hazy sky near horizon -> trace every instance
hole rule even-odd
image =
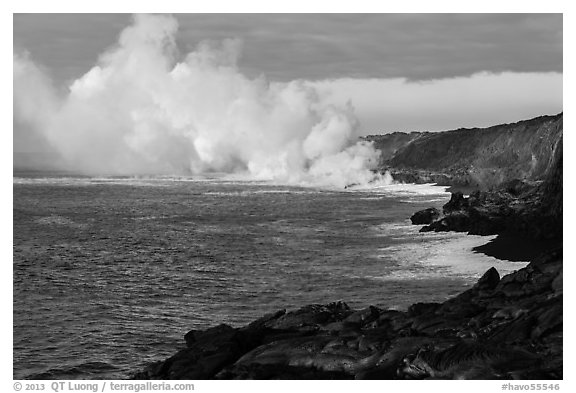
[[[242,40],[242,53],[238,64],[241,72],[251,78],[263,76],[271,81],[290,81],[296,79],[312,81],[324,91],[330,91],[335,102],[352,102],[360,121],[363,133],[422,130],[443,130],[461,127],[487,126],[562,111],[562,61],[563,27],[562,14],[177,14],[178,28],[177,43],[182,56],[194,50],[202,40],[220,41],[229,37]],[[26,53],[51,76],[57,87],[64,89],[95,66],[101,54],[115,44],[122,29],[131,23],[131,16],[126,14],[14,14],[14,53]]]

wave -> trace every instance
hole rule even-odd
[[[380,279],[415,279],[419,277],[423,279],[446,277],[458,277],[470,280],[476,280],[491,267],[495,267],[501,275],[509,274],[527,265],[529,261],[513,262],[501,260],[473,251],[473,248],[486,244],[497,236],[486,236],[470,235],[463,233],[417,233],[411,231],[401,235],[413,241],[387,246],[379,249],[379,257],[394,260],[401,269]],[[420,237],[423,241],[413,240],[414,236]]]

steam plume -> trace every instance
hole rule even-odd
[[[377,163],[378,153],[367,143],[356,143],[358,123],[350,105],[338,107],[327,103],[310,84],[303,81],[284,83],[267,82],[264,78],[249,79],[238,72],[237,61],[242,45],[238,40],[226,40],[216,47],[201,42],[195,51],[182,56],[176,45],[177,22],[172,16],[138,15],[130,26],[123,30],[116,46],[100,56],[98,64],[70,85],[66,94],[60,95],[40,69],[25,56],[14,54],[14,90],[15,124],[25,124],[43,135],[74,170],[95,174],[197,174],[209,172],[244,173],[255,179],[271,179],[284,182],[313,182],[341,186],[351,183],[364,183],[374,178],[370,170]]]

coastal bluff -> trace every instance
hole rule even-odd
[[[498,188],[502,184],[513,180],[532,181],[542,180],[554,165],[554,158],[562,144],[563,122],[563,113],[551,116],[543,116],[508,124],[503,124],[485,128],[460,129],[440,132],[417,132],[407,133],[397,132],[381,135],[370,135],[363,138],[374,143],[375,148],[380,151],[379,171],[383,172],[388,171],[396,181],[408,183],[435,183],[484,191]]]

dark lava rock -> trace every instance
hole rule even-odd
[[[407,311],[408,317],[412,317],[434,313],[440,306],[442,304],[438,303],[416,303],[409,306],[409,307]]]
[[[466,199],[461,192],[453,193],[449,202],[443,206],[444,216],[422,228],[420,232],[437,231],[454,231],[480,235],[505,234],[517,234],[523,237],[537,240],[561,242],[562,236],[562,147],[561,138],[550,161],[555,163],[549,167],[546,178],[541,182],[512,181],[505,184],[503,189],[488,191],[475,191]]]
[[[256,364],[246,365],[248,366],[241,365],[231,368],[227,368],[218,373],[214,378],[221,380],[273,380],[277,379],[288,380],[333,380],[354,379],[351,375],[343,372],[333,371],[326,371],[308,367],[295,366],[272,364]]]
[[[274,321],[286,314],[286,309],[282,309],[268,314],[267,314],[260,318],[250,323],[247,327],[243,328],[243,330],[258,330],[266,328],[270,324]]]
[[[443,214],[447,214],[451,213],[455,211],[460,211],[465,210],[468,206],[468,199],[463,196],[462,192],[456,192],[452,193],[450,201],[446,203],[443,207]]]
[[[355,312],[348,316],[343,322],[364,325],[377,319],[380,315],[381,310],[373,306],[369,306],[368,308]]]
[[[470,218],[467,212],[457,211],[452,213],[435,222],[420,229],[420,232],[428,232],[432,231],[439,232],[446,232],[450,231],[461,232],[468,232],[470,228]]]
[[[490,346],[469,342],[462,341],[446,349],[437,350],[432,347],[425,347],[419,350],[415,355],[406,357],[403,364],[399,369],[399,376],[408,379],[422,379],[426,378],[443,379],[508,379],[508,376],[518,370],[522,370],[536,366],[539,360],[537,356],[530,352],[512,347]]]
[[[451,199],[443,208],[444,216],[423,227],[420,232],[434,231],[439,232],[447,231],[466,232],[477,235],[489,235],[505,233],[523,233],[527,238],[542,239],[553,237],[559,238],[557,228],[562,226],[558,225],[559,219],[548,216],[540,210],[540,202],[544,200],[543,198],[534,199],[531,195],[526,194],[528,199],[521,199],[503,191],[483,192],[478,191],[471,194],[468,198],[464,198],[461,192],[453,193]]]
[[[203,335],[199,332],[189,333],[188,340],[189,347],[180,351],[160,365],[156,367],[156,374],[149,377],[152,379],[206,379],[211,377],[225,366],[234,362],[245,352],[247,343],[237,334],[237,330],[226,325],[220,325],[214,328],[209,329]],[[202,341],[197,341],[194,337],[202,338]]]
[[[481,289],[493,289],[499,284],[500,280],[500,275],[497,270],[492,266],[489,270],[484,273],[475,286],[476,288]]]
[[[291,330],[298,329],[317,328],[321,325],[342,320],[349,316],[353,312],[345,302],[336,302],[325,305],[309,305],[295,311],[289,312],[265,323],[266,328],[281,330]]]
[[[188,347],[192,347],[199,342],[204,345],[216,341],[228,340],[235,336],[237,330],[230,326],[225,324],[222,324],[215,327],[202,331],[192,330],[187,333],[184,338]]]
[[[428,208],[417,212],[412,215],[410,219],[411,219],[412,224],[417,225],[421,225],[430,224],[440,216],[440,212],[438,209],[431,207],[433,208]]]

